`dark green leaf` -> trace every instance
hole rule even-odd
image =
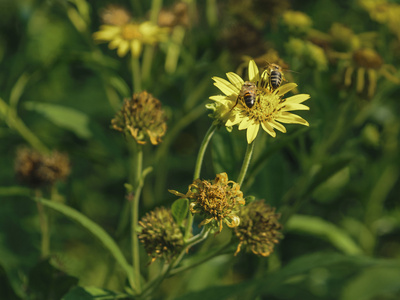
[[[21,300],[21,298],[17,296],[17,295],[13,289],[13,288],[9,280],[6,272],[2,266],[0,264],[0,299],[15,300]]]
[[[61,298],[70,289],[78,283],[78,279],[69,275],[58,269],[51,264],[49,260],[45,260],[38,263],[31,271],[29,275],[29,282],[28,289],[29,299],[46,300],[57,300]]]
[[[114,292],[102,289],[95,287],[75,287],[62,298],[62,300],[88,300],[99,299],[103,300],[114,299],[126,299],[127,295]]]
[[[187,198],[182,198],[175,201],[174,202],[171,207],[171,211],[174,218],[178,225],[181,225],[183,221],[186,217],[188,212],[189,206],[189,202]]]
[[[41,114],[48,119],[48,120],[56,125],[73,132],[78,136],[85,139],[91,138],[92,134],[89,128],[89,117],[82,112],[71,108],[53,104],[47,103],[26,102],[25,105],[26,109],[32,110],[37,112]]]

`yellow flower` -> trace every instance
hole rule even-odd
[[[283,22],[288,28],[291,33],[296,34],[303,34],[308,32],[312,26],[312,21],[310,17],[304,13],[299,11],[295,11],[289,10],[283,14]]]
[[[275,129],[285,133],[287,129],[280,123],[310,125],[307,121],[297,115],[290,113],[293,110],[309,110],[310,107],[300,104],[311,97],[306,94],[300,94],[286,98],[282,96],[298,86],[294,83],[285,84],[274,90],[270,87],[268,70],[264,71],[260,76],[259,70],[254,61],[250,60],[248,69],[249,81],[256,86],[256,95],[253,107],[248,107],[244,101],[241,90],[245,82],[240,76],[232,72],[227,73],[228,81],[218,77],[213,77],[214,83],[225,95],[210,96],[210,100],[216,101],[214,106],[209,105],[206,107],[214,109],[213,117],[219,118],[215,121],[222,123],[228,127],[238,125],[239,130],[247,129],[247,141],[250,145],[256,137],[260,127],[274,138],[276,135]]]
[[[103,25],[100,27],[100,31],[94,33],[93,36],[94,40],[100,42],[109,42],[109,49],[117,49],[118,56],[123,57],[130,51],[134,57],[138,57],[141,52],[143,43],[153,45],[158,42],[166,40],[168,29],[159,27],[151,22],[147,21],[139,24],[131,22],[120,26],[114,25]]]
[[[396,75],[397,70],[393,65],[385,64],[382,58],[375,50],[367,48],[357,50],[352,53],[347,55],[347,60],[344,64],[345,68],[344,77],[344,83],[346,87],[351,86],[353,74],[356,73],[356,89],[357,93],[362,94],[367,88],[367,97],[372,98],[376,91],[377,81],[380,76],[384,77],[388,80],[396,84],[400,84],[400,79]]]

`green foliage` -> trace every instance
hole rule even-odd
[[[121,22],[124,11],[120,11],[116,19],[111,19],[114,1],[63,0],[45,1],[0,1],[0,145],[0,299],[14,300],[137,299],[223,299],[392,300],[400,298],[400,184],[400,30],[398,24],[400,5],[394,1],[308,1],[228,0],[190,1],[156,0],[118,1],[133,21],[171,22],[164,38],[149,44],[145,39],[134,61],[130,51],[123,57],[106,41],[94,38],[105,22]],[[308,111],[294,111],[311,125],[284,124],[287,132],[277,131],[274,139],[261,128],[253,144],[247,147],[246,130],[214,123],[205,107],[210,96],[222,94],[213,84],[212,77],[226,78],[226,73],[233,72],[248,81],[248,61],[252,57],[262,73],[269,62],[283,66],[283,84],[295,82],[298,86],[292,94],[309,94]],[[280,215],[284,238],[275,242],[274,251],[267,257],[258,257],[246,248],[229,225],[238,225],[233,211],[218,235],[208,229],[213,220],[192,212],[188,199],[170,194],[168,190],[186,192],[195,179],[208,180],[225,171],[230,181],[239,182],[246,203],[262,199]],[[159,100],[166,117],[166,132],[160,144],[136,144],[126,127],[124,134],[113,129],[111,122],[125,99],[145,90]],[[69,165],[64,169],[55,163],[52,175],[65,175],[66,180],[47,187],[23,186],[17,175],[27,174],[40,163],[34,157],[22,164],[16,164],[16,154],[21,147],[30,147],[44,156],[56,150],[69,155]],[[173,218],[153,215],[161,224],[142,223],[141,218],[158,207],[171,208]],[[155,239],[150,247],[139,240],[145,225],[147,240]],[[212,196],[219,200],[224,191],[214,188]],[[167,251],[167,255],[147,253],[148,249]],[[218,205],[211,207],[211,215],[218,219]],[[149,128],[141,128],[140,135],[154,134]],[[125,35],[141,36],[136,32],[123,31]],[[235,93],[230,100],[237,101]]]

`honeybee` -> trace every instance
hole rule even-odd
[[[247,82],[244,82],[238,96],[235,105],[230,109],[232,110],[238,103],[239,99],[243,99],[245,103],[245,104],[248,108],[252,108],[254,105],[256,100],[257,94],[257,87],[255,83],[249,81],[245,81]]]
[[[278,65],[273,63],[269,63],[267,70],[269,77],[269,85],[272,90],[274,90],[278,88],[281,84],[283,79],[284,81],[285,79],[282,70],[282,68]]]

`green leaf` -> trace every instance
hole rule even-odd
[[[29,299],[35,299],[39,300],[43,299],[52,300],[58,300],[74,286],[78,283],[78,279],[74,277],[68,275],[52,265],[49,260],[45,260],[40,262],[30,271],[29,278],[29,283],[28,287],[29,295]]]
[[[289,231],[295,231],[309,234],[327,239],[333,246],[347,254],[354,255],[363,253],[362,249],[354,242],[346,232],[333,224],[318,217],[301,215],[295,215],[290,218],[285,227]]]
[[[9,280],[6,272],[4,268],[0,265],[0,299],[15,300],[21,300],[21,298],[17,296]]]
[[[356,299],[360,300],[377,299],[382,299],[378,296],[390,296],[394,298],[387,298],[390,299],[399,299],[400,293],[400,267],[381,267],[377,266],[364,270],[361,274],[351,281],[348,284],[343,290],[341,300],[351,300]]]
[[[132,285],[133,282],[132,277],[132,267],[128,263],[125,258],[120,249],[113,239],[108,235],[106,231],[97,224],[84,215],[78,211],[74,209],[63,204],[54,202],[41,198],[34,198],[34,200],[39,202],[46,206],[55,210],[61,213],[80,224],[84,227],[89,231],[102,242],[105,247],[117,261],[126,273]]]
[[[186,217],[188,212],[189,206],[189,202],[187,198],[182,198],[173,202],[172,206],[171,207],[171,211],[174,218],[178,225],[181,225],[183,221]]]
[[[95,287],[75,287],[62,298],[62,300],[88,300],[99,299],[103,300],[112,299],[119,299],[126,298],[129,296],[127,295],[114,292],[102,289]]]
[[[74,109],[59,105],[47,103],[26,102],[25,105],[26,109],[34,111],[41,114],[51,122],[60,127],[69,130],[73,132],[78,136],[84,139],[88,139],[93,135],[89,128],[89,117],[82,112]]]

